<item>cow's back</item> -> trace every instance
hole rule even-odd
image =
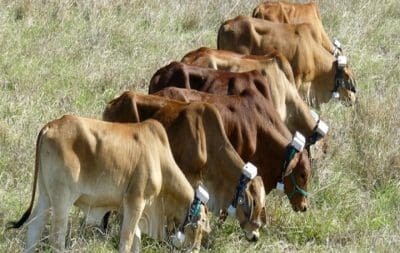
[[[314,2],[304,3],[289,3],[280,1],[276,2],[267,1],[260,4],[253,10],[253,17],[279,23],[297,24],[304,23],[309,23],[324,48],[330,52],[334,49],[334,47],[327,34],[323,26],[321,17],[318,5]]]
[[[161,124],[156,121],[152,120],[137,124],[114,124],[97,120],[76,117],[68,115],[47,124],[48,131],[44,134],[41,154],[41,158],[44,169],[52,169],[46,173],[57,175],[69,182],[77,182],[78,189],[88,194],[99,189],[99,183],[104,186],[103,190],[105,199],[114,199],[116,203],[120,197],[119,192],[124,190],[130,183],[131,177],[136,171],[138,165],[149,168],[146,177],[159,182],[160,164],[168,160],[169,145],[167,136]],[[84,196],[80,201],[87,201]]]

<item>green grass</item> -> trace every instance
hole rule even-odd
[[[127,88],[145,92],[152,75],[157,69],[173,60],[179,60],[187,51],[203,46],[215,47],[218,27],[225,20],[240,14],[249,15],[259,1],[200,1],[192,2],[170,0],[160,3],[156,1],[71,1],[52,2],[20,0],[14,1],[0,0],[0,226],[0,252],[23,251],[26,229],[4,231],[5,222],[19,218],[27,207],[31,194],[36,134],[45,123],[66,113],[99,118],[106,103]],[[286,198],[274,192],[267,197],[269,221],[257,243],[250,243],[245,240],[237,224],[230,222],[219,228],[214,222],[209,251],[222,252],[398,252],[400,248],[400,157],[399,153],[400,135],[400,66],[400,2],[396,0],[374,1],[341,1],[320,0],[320,6],[324,24],[329,35],[340,39],[357,77],[357,104],[351,108],[335,103],[326,104],[321,109],[322,117],[330,124],[329,153],[313,164],[311,209],[303,214],[293,213]],[[89,229],[81,231],[78,225],[83,216],[74,208],[70,220],[70,234],[67,239],[69,249],[74,252],[102,252],[117,251],[119,227],[115,217],[109,234],[104,235]],[[143,242],[144,252],[170,252],[171,246],[147,238]],[[49,252],[48,239],[44,237],[41,251]]]

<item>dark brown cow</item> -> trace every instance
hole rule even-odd
[[[169,87],[155,94],[188,101],[205,101],[215,106],[219,111],[222,117],[226,134],[236,150],[244,160],[248,160],[255,164],[259,169],[259,174],[262,176],[267,194],[276,187],[277,183],[283,178],[285,190],[292,204],[301,202],[300,206],[296,205],[292,206],[296,212],[297,210],[305,211],[308,207],[306,190],[308,181],[311,175],[311,170],[307,152],[303,151],[295,154],[291,145],[292,135],[281,120],[272,103],[265,103],[265,99],[257,93],[252,90],[245,90],[240,95],[220,96],[192,90]],[[264,91],[268,93],[269,89]]]
[[[119,97],[110,102],[103,113],[103,118],[108,121],[119,122],[139,122],[150,118],[158,120],[166,128],[172,152],[176,162],[192,185],[204,184],[210,194],[208,205],[211,211],[218,214],[221,209],[226,209],[233,199],[242,199],[242,203],[237,204],[236,216],[245,232],[248,239],[258,239],[258,229],[265,220],[265,192],[262,179],[258,176],[251,180],[244,181],[239,193],[235,193],[239,179],[244,171],[244,162],[236,152],[230,143],[224,131],[221,118],[217,110],[211,105],[204,103],[184,103],[154,96],[130,92],[125,92]],[[292,202],[297,206],[300,202]]]
[[[206,48],[202,47],[187,54],[183,57],[182,62],[193,65],[235,72],[240,72],[254,70],[259,71],[268,80],[264,84],[269,86],[271,90],[271,97],[266,97],[266,99],[271,100],[282,119],[285,122],[292,134],[299,131],[307,137],[314,134],[315,130],[320,131],[321,137],[325,135],[327,130],[327,125],[318,119],[318,127],[309,108],[299,95],[294,83],[289,80],[293,80],[293,74],[289,63],[285,57],[280,53],[276,51],[270,54],[261,56],[249,55],[242,55],[229,51]],[[250,82],[246,88],[255,88]],[[226,90],[221,95],[228,94]],[[225,85],[226,89],[228,88],[226,83]]]
[[[304,99],[310,104],[318,107],[322,103],[328,102],[332,96],[337,97],[340,93],[340,98],[346,101],[355,102],[355,85],[354,76],[343,55],[337,59],[322,46],[311,25],[307,23],[299,24],[290,24],[274,23],[269,21],[243,16],[239,16],[234,19],[226,21],[221,25],[218,34],[218,49],[227,50],[243,54],[247,54],[264,55],[276,50],[282,53],[288,59],[291,64],[297,89],[299,89]]]
[[[294,24],[307,23],[311,24],[312,28],[316,33],[321,41],[322,46],[331,53],[335,56],[339,55],[342,51],[340,44],[336,39],[334,44],[332,43],[323,26],[321,17],[318,5],[314,2],[304,3],[291,3],[279,1],[266,1],[266,2],[259,4],[253,11],[252,17],[267,20],[273,22],[281,23]]]
[[[261,97],[258,102],[257,106],[262,106],[266,104],[272,103],[279,112],[281,119],[289,123],[291,129],[293,134],[297,131],[308,137],[309,144],[314,144],[318,139],[326,134],[326,126],[324,132],[320,130],[308,107],[300,98],[297,91],[293,86],[286,78],[282,71],[278,71],[278,67],[276,63],[269,66],[265,65],[265,75],[269,75],[270,82],[266,79],[257,71],[253,71],[240,73],[236,73],[199,67],[197,66],[174,62],[158,70],[151,80],[149,90],[150,93],[161,90],[164,87],[171,86],[189,88],[210,93],[222,95],[238,95],[247,90],[251,90],[251,94],[257,94]]]
[[[241,73],[233,73],[225,71],[220,71],[216,70],[212,71],[206,68],[201,68],[177,62],[173,62],[168,65],[158,70],[153,76],[150,82],[149,89],[149,94],[150,94],[169,86],[172,82],[182,88],[187,88],[198,89],[202,91],[212,92],[225,92],[227,89],[223,87],[228,83],[238,87],[245,87],[249,83],[262,84],[266,79],[257,71],[252,71]]]

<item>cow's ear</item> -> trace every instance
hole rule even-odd
[[[267,215],[265,206],[263,206],[261,212],[260,217],[262,224],[267,224]]]

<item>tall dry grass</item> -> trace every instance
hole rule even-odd
[[[5,222],[19,217],[27,207],[31,195],[35,139],[39,130],[45,123],[66,113],[99,118],[106,102],[126,89],[145,91],[150,78],[157,69],[173,60],[178,60],[188,51],[201,46],[215,47],[217,30],[221,22],[240,14],[249,15],[259,1],[210,1],[200,0],[195,2],[173,0],[163,1],[126,1],[122,0],[84,1],[75,0],[55,1],[1,0],[0,6],[0,226],[0,252],[22,251],[26,230],[4,231]],[[398,201],[400,197],[400,157],[399,153],[400,103],[400,73],[399,69],[400,47],[400,2],[396,0],[333,1],[321,0],[320,5],[324,24],[329,35],[340,38],[358,80],[357,91],[358,99],[356,106],[348,107],[335,103],[326,104],[321,110],[323,117],[329,122],[331,130],[328,155],[315,163],[311,189],[311,210],[304,214],[293,213],[286,198],[274,193],[268,196],[267,206],[270,216],[270,223],[263,229],[261,239],[256,243],[248,243],[241,234],[237,224],[229,223],[214,229],[209,251],[222,252],[251,252],[255,251],[290,252],[396,252],[400,250],[400,211]],[[104,252],[115,251],[118,241],[118,223],[114,220],[109,234],[103,235],[95,231],[78,229],[81,216],[76,209],[71,212],[70,233],[67,239],[68,248],[75,252]],[[172,251],[167,244],[144,239],[143,251]],[[45,230],[41,250],[49,252]]]

